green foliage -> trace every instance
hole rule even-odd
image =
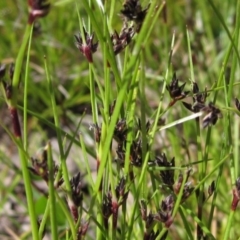
[[[1,90],[0,102],[1,110],[0,177],[4,180],[0,184],[0,212],[10,220],[9,226],[0,230],[3,238],[17,236],[21,239],[57,239],[226,239],[236,239],[240,237],[238,225],[240,221],[237,204],[240,199],[239,136],[239,117],[240,105],[238,100],[240,68],[239,45],[240,13],[240,1],[203,0],[199,1],[146,1],[128,0],[124,2],[92,0],[24,1],[0,1],[0,72]],[[8,213],[7,206],[14,203],[22,209],[13,209],[15,215],[29,216],[28,231],[22,227],[21,216],[16,220]],[[16,65],[11,77],[11,65],[13,61]],[[24,183],[20,194],[15,190]],[[39,10],[41,14],[36,16],[34,10]]]

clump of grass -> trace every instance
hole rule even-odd
[[[239,100],[235,98],[236,110],[232,107],[235,91],[234,87],[238,85],[239,61],[239,25],[240,5],[239,0],[236,9],[231,2],[228,9],[236,10],[236,22],[226,23],[223,16],[228,16],[228,12],[220,12],[217,6],[220,2],[214,3],[210,0],[208,5],[204,2],[199,3],[199,7],[190,6],[195,15],[191,17],[183,14],[182,6],[176,3],[153,1],[126,0],[121,6],[116,2],[86,1],[78,2],[61,0],[54,3],[33,0],[28,2],[29,12],[24,36],[15,61],[15,68],[12,64],[7,75],[6,64],[0,66],[0,77],[3,96],[9,110],[11,129],[1,124],[17,147],[21,168],[3,160],[3,166],[13,169],[18,177],[14,182],[23,179],[27,202],[26,213],[30,218],[32,232],[21,238],[41,239],[50,235],[50,239],[195,239],[232,239],[240,234],[234,223],[238,221],[239,183],[238,153],[239,149],[239,118],[232,115],[239,112]],[[34,37],[34,25],[42,16],[43,34],[48,39],[54,36],[48,28],[51,24],[51,14],[61,10],[61,5],[76,10],[64,20],[64,16],[59,13],[59,25],[54,31],[61,36],[62,42],[40,45],[41,36]],[[30,148],[30,124],[34,118],[38,120],[36,127],[39,138],[51,128],[59,149],[54,149],[50,140],[45,137],[46,145],[38,156],[33,157]],[[74,173],[69,171],[69,161],[74,148],[82,153],[76,161],[79,166]],[[73,74],[73,81],[64,85],[55,80],[65,72],[55,66],[67,66],[67,80]],[[44,80],[39,90],[35,85],[33,67],[42,73]],[[196,31],[190,26],[185,30],[186,21],[190,19],[203,22],[207,29],[199,27],[195,22]],[[44,107],[34,108],[29,96],[33,99],[37,98],[44,102]],[[216,60],[212,68],[206,69],[202,56],[208,61]],[[36,186],[34,180],[45,182],[46,191]],[[217,40],[222,34],[226,44],[215,47]],[[7,195],[0,203],[2,209],[12,190],[6,191]],[[211,14],[216,14],[219,26],[211,22]],[[174,22],[178,29],[173,34],[168,32]],[[87,144],[86,136],[91,132],[92,145]],[[36,68],[34,57],[42,59]],[[89,115],[88,126],[84,128],[84,121]],[[211,46],[210,50],[204,45],[207,40]],[[227,67],[231,65],[230,74],[227,76]],[[226,194],[232,190],[232,200]],[[78,111],[78,105],[82,105],[84,110]],[[215,28],[221,29],[221,34],[217,34]],[[94,158],[94,164],[90,164],[90,157]],[[64,129],[69,124],[70,133]],[[1,159],[6,156],[1,150]],[[68,57],[61,57],[69,52]],[[188,5],[184,5],[187,13]],[[222,216],[222,222],[217,219]],[[13,189],[16,183],[9,188]]]

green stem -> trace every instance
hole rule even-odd
[[[117,0],[111,0],[110,3],[111,1],[110,7],[109,22],[110,29],[112,29],[112,23],[115,10],[115,1]]]
[[[25,150],[27,150],[28,138],[27,131],[28,133],[27,121],[27,117],[28,99],[27,100],[28,92],[28,86],[29,72],[29,68],[30,50],[32,40],[33,26],[34,25],[31,25],[30,34],[28,45],[27,53],[26,66],[25,74],[24,87],[24,100],[23,117],[23,145]]]
[[[32,236],[34,240],[39,240],[38,229],[37,219],[35,211],[35,204],[33,200],[33,196],[32,192],[31,181],[29,172],[28,168],[27,159],[26,155],[23,149],[22,142],[23,141],[19,138],[17,139],[16,139],[18,146],[18,150],[20,158],[23,177],[26,194],[28,206],[28,208],[31,224]]]
[[[27,27],[26,27],[22,43],[16,59],[14,72],[12,84],[12,97],[10,101],[10,105],[12,106],[16,106],[17,102],[18,89],[20,81],[20,77],[22,69],[23,60],[25,55],[25,50],[28,43],[28,40],[32,30],[32,25],[27,24]]]
[[[235,76],[237,68],[237,59],[238,61],[236,54],[234,54],[231,66],[231,72],[229,85],[228,90],[228,102],[230,105],[230,102],[233,97],[233,93],[234,87],[233,87],[235,79]],[[234,148],[234,161],[231,165],[235,166],[234,171],[235,169],[234,178],[234,179],[238,176],[239,168],[239,161],[238,154],[239,148],[237,144],[239,140],[239,135],[238,137],[239,132],[237,128],[235,132],[234,130],[234,142],[233,140]],[[240,0],[237,1],[236,13],[236,17],[235,36],[234,41],[237,47],[239,48],[240,27]],[[228,113],[229,115],[229,119],[230,117],[230,113]],[[229,121],[229,125],[230,127],[230,123]],[[237,121],[239,120],[234,119]]]
[[[55,193],[56,200],[57,200],[61,208],[65,215],[68,222],[69,223],[72,234],[73,239],[76,240],[76,231],[73,219],[69,211],[68,206],[67,208],[65,202],[61,199],[56,191],[54,191]]]
[[[66,163],[66,161],[64,153],[62,139],[61,134],[59,121],[58,116],[58,112],[56,104],[56,102],[54,94],[54,89],[52,81],[50,77],[48,68],[47,61],[46,57],[44,57],[44,61],[46,76],[47,77],[49,93],[51,101],[54,119],[55,124],[56,128],[58,143],[60,154],[60,158],[63,176],[63,177],[67,192],[70,193],[71,191],[70,183],[69,180],[68,171]]]
[[[89,75],[90,89],[91,103],[92,113],[93,121],[96,125],[98,122],[98,116],[97,103],[96,99],[95,86],[93,70],[93,65],[91,62],[89,65]]]
[[[33,198],[31,185],[31,181],[29,173],[28,166],[27,162],[28,162],[27,158],[23,149],[26,147],[26,143],[24,147],[23,145],[21,137],[17,137],[16,140],[18,147],[19,157],[20,155],[21,166],[23,177],[26,194],[28,206],[28,209],[31,223],[32,233],[32,237],[37,240],[39,239],[38,232],[38,228],[36,215],[35,211]],[[28,43],[29,36],[31,35],[32,29],[32,25],[27,24],[24,35],[22,43],[16,60],[12,84],[12,94],[11,99],[7,100],[7,101],[9,108],[16,108],[17,104],[18,89],[20,81],[20,77],[22,69],[23,61],[25,54],[25,50]],[[24,108],[25,113],[28,110]],[[26,95],[27,93],[28,92],[23,93]]]
[[[218,10],[212,0],[208,0],[208,1],[210,5],[213,9],[218,18],[226,32],[232,44],[232,46],[234,50],[239,63],[239,67],[240,65],[240,57],[238,49],[230,32],[219,10],[219,8]]]
[[[42,239],[43,237],[43,236],[45,229],[49,214],[50,208],[50,199],[48,199],[47,202],[43,216],[41,220],[40,226],[39,229],[39,239]]]
[[[56,203],[55,199],[54,178],[53,180],[54,172],[54,166],[52,156],[52,150],[51,145],[49,142],[47,146],[48,164],[48,172],[49,170],[48,179],[49,194],[50,208],[50,214],[51,228],[52,238],[53,240],[57,240],[58,238],[57,231],[56,212]]]
[[[225,240],[229,240],[230,239],[230,235],[229,237],[231,228],[233,222],[233,218],[235,214],[235,211],[231,211],[227,221],[227,225],[225,230],[224,233],[223,238],[221,239]]]

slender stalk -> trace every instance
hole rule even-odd
[[[58,238],[57,230],[56,213],[56,207],[54,183],[54,177],[53,179],[54,173],[54,164],[52,156],[52,150],[51,145],[49,142],[47,145],[48,164],[48,172],[49,170],[48,179],[49,194],[50,208],[50,214],[51,228],[52,238],[53,240],[57,240]]]
[[[16,110],[17,104],[17,100],[19,89],[18,91],[20,81],[20,77],[22,70],[23,61],[25,54],[25,50],[30,36],[32,31],[32,25],[27,24],[24,35],[22,43],[16,60],[12,84],[12,90],[10,99],[6,98],[12,120],[14,131],[14,133],[18,147],[18,150],[20,158],[21,166],[23,177],[26,194],[30,219],[31,223],[32,231],[32,237],[37,240],[39,239],[38,234],[38,228],[36,215],[32,192],[30,175],[28,169],[28,161],[25,153],[23,144],[21,136],[21,131],[20,126],[17,109]],[[25,91],[24,95],[28,94]],[[24,111],[27,112],[26,108]]]
[[[55,190],[55,195],[56,199],[58,202],[67,220],[71,230],[73,239],[76,240],[77,240],[76,237],[76,231],[73,219],[65,203],[60,197],[56,191]]]
[[[231,69],[230,80],[228,88],[228,95],[229,105],[233,96],[234,84],[235,80],[235,76],[237,69],[237,62],[238,58],[237,58],[236,54],[234,54],[231,66]],[[234,149],[234,163],[231,164],[234,166],[235,166],[234,180],[238,175],[239,173],[239,164],[238,153],[239,149],[238,147],[239,135],[238,137],[239,132],[238,129],[235,130],[237,131],[234,131],[234,135],[235,135],[233,139]],[[236,21],[234,42],[238,48],[239,50],[240,27],[240,0],[237,1],[236,14]],[[240,126],[236,124],[235,127],[236,128],[238,128]],[[230,121],[229,123],[229,127],[231,125]],[[229,119],[230,117],[230,112],[229,114]],[[239,121],[237,120],[236,120],[237,123]],[[235,120],[234,123],[235,124]]]
[[[25,75],[24,86],[24,100],[23,117],[23,145],[25,150],[27,150],[28,139],[28,135],[27,133],[28,129],[27,124],[27,115],[28,101],[27,96],[28,98],[28,89],[29,71],[29,67],[30,51],[32,39],[33,27],[33,25],[31,25],[30,35],[29,39],[27,52],[26,65]]]
[[[228,240],[230,236],[230,231],[232,226],[233,220],[234,214],[235,216],[235,211],[231,211],[228,217],[227,224],[227,226],[226,226],[222,240]]]
[[[31,223],[32,235],[32,236],[34,240],[38,240],[39,239],[38,230],[37,219],[35,211],[35,204],[33,200],[32,188],[31,184],[31,180],[28,168],[27,160],[26,155],[23,149],[22,142],[20,138],[16,139],[16,140],[18,144],[18,150],[20,158],[23,177],[26,194],[28,206],[28,210],[30,218]]]
[[[52,81],[50,77],[48,68],[46,56],[45,55],[44,60],[45,70],[48,83],[48,88],[53,112],[54,120],[56,128],[58,143],[59,148],[60,152],[60,157],[62,170],[64,182],[66,187],[67,192],[70,193],[71,191],[71,189],[69,179],[67,166],[63,148],[62,142],[61,131],[59,131],[60,127],[58,116],[59,115],[58,112],[55,99],[54,93],[54,89]]]
[[[202,216],[204,200],[203,194],[204,196],[204,185],[205,184],[201,185],[198,198],[198,217],[202,222]],[[191,46],[190,42],[190,38],[188,30],[186,30],[188,47],[189,62],[191,74],[191,79],[193,83],[194,81],[194,72],[192,58]],[[202,158],[201,143],[200,131],[199,118],[196,119],[197,145],[198,147],[197,151],[198,153],[197,158],[198,156],[197,160],[199,160]],[[204,175],[206,170],[207,162],[202,162],[200,165],[199,181],[200,180],[204,177]],[[201,225],[197,225],[197,238],[200,239],[201,239],[202,235],[202,230],[200,226]]]
[[[238,61],[240,67],[240,57],[238,49],[230,32],[219,10],[219,8],[218,10],[212,0],[208,0],[208,1],[210,5],[213,9],[218,18],[225,30],[225,31],[227,34],[232,44],[233,49],[234,49],[236,56],[238,60]]]
[[[110,3],[110,7],[109,20],[109,24],[111,30],[112,28],[113,23],[112,25],[114,15],[115,7],[116,0],[111,0]]]
[[[14,72],[12,84],[12,97],[10,100],[10,105],[12,106],[16,106],[17,102],[18,89],[20,81],[20,77],[22,70],[23,61],[25,54],[25,50],[28,43],[29,38],[32,30],[32,25],[27,24],[24,35],[22,43],[16,59]]]
[[[49,215],[50,209],[50,199],[48,199],[47,202],[43,216],[40,223],[39,230],[39,239],[42,239],[43,237],[46,225]]]

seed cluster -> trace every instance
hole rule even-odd
[[[134,37],[135,33],[139,33],[140,30],[145,18],[149,6],[143,10],[142,9],[141,5],[139,0],[125,0],[127,1],[123,4],[123,8],[120,12],[123,17],[122,27],[120,33],[115,30],[110,37],[113,48],[114,55],[116,55],[123,51],[130,43]],[[98,43],[99,42],[93,43],[93,38],[94,34],[88,34],[84,28],[83,36],[75,36],[76,42],[77,47],[80,51],[87,59],[89,63],[93,63],[92,54],[97,51]]]
[[[33,24],[36,19],[39,18],[44,17],[49,13],[50,9],[50,3],[46,0],[28,0],[28,4],[30,8],[28,22],[29,24]]]

